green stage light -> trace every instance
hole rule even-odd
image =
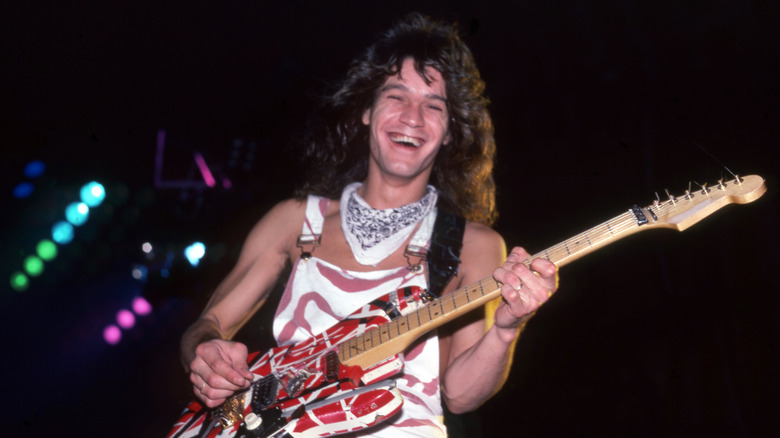
[[[15,271],[17,272],[12,273],[10,280],[11,288],[16,291],[21,292],[27,290],[29,286],[29,280],[27,276],[23,273],[19,271]]]
[[[40,258],[45,261],[50,261],[57,257],[58,252],[56,244],[50,240],[44,239],[37,244],[36,251]]]
[[[25,258],[23,265],[28,275],[35,277],[39,276],[43,271],[43,261],[37,256],[32,255]]]

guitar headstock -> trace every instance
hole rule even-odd
[[[643,208],[635,207],[631,210],[640,225],[651,227],[671,228],[683,231],[726,205],[733,203],[742,204],[753,202],[766,192],[765,180],[756,174],[743,177],[738,177],[729,181],[719,181],[711,186],[704,184],[695,189],[690,188],[680,195],[673,195],[666,191],[666,199],[658,199],[648,206]]]

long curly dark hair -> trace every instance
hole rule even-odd
[[[492,120],[487,109],[488,99],[483,95],[485,87],[470,51],[460,38],[456,26],[432,21],[422,15],[415,13],[407,16],[353,62],[339,89],[323,102],[307,135],[304,153],[307,179],[295,192],[299,198],[312,194],[337,199],[346,184],[366,179],[369,158],[368,129],[361,121],[362,114],[372,106],[379,89],[388,77],[398,74],[405,59],[413,59],[416,70],[427,83],[432,82],[424,70],[429,66],[440,72],[445,82],[451,140],[439,150],[432,171],[430,183],[439,189],[439,207],[460,215],[472,221],[492,225],[497,218],[493,172],[495,149]]]

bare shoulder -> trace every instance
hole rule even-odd
[[[487,246],[488,247],[505,247],[504,241],[501,235],[493,229],[483,224],[469,221],[467,222],[464,234],[464,247],[473,245],[479,247]]]
[[[464,273],[463,280],[468,282],[482,278],[488,275],[506,259],[506,245],[501,235],[491,228],[485,225],[473,222],[467,222],[463,239],[463,247],[461,253],[462,262],[461,267]]]
[[[273,206],[259,221],[255,228],[262,227],[270,225],[277,226],[290,223],[298,219],[303,220],[306,206],[306,200],[302,201],[297,199],[291,198],[282,201]]]
[[[288,199],[278,203],[267,212],[254,226],[247,237],[244,248],[244,252],[266,251],[270,250],[280,254],[287,254],[294,245],[296,237],[300,232],[305,213],[306,201],[295,199]]]

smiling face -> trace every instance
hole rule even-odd
[[[400,74],[389,77],[380,88],[373,104],[363,115],[362,122],[369,127],[370,137],[370,150],[369,173],[379,171],[386,178],[402,180],[414,180],[422,177],[427,182],[437,153],[441,145],[449,142],[448,127],[449,114],[447,110],[445,84],[440,73],[432,68],[427,68],[426,73],[431,81],[428,85],[414,68],[414,62],[411,58],[404,60]]]

